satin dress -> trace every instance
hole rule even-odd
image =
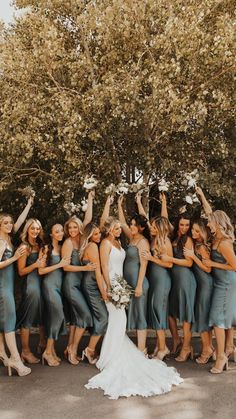
[[[209,318],[209,326],[216,326],[220,328],[229,329],[236,326],[236,271],[228,271],[217,268],[212,268],[212,274],[214,281],[213,293],[211,306]],[[221,253],[217,250],[213,249],[211,253],[211,259],[216,262],[224,264],[228,264]]]
[[[66,333],[65,321],[63,308],[62,293],[63,271],[61,268],[53,271],[47,274],[43,277],[42,284],[42,289],[45,308],[45,324],[46,334],[47,338],[57,340],[60,333]],[[55,265],[59,263],[61,259],[60,255],[51,255],[49,263],[49,266]]]
[[[140,297],[136,297],[133,295],[130,302],[128,310],[127,330],[144,330],[148,328],[147,319],[147,312],[148,294],[149,284],[146,275],[144,278],[142,287],[143,293]],[[126,252],[126,256],[124,264],[124,277],[129,285],[134,289],[136,288],[137,284],[140,266],[139,249],[135,246],[129,245]]]
[[[196,292],[196,281],[193,273],[190,268],[176,265],[173,265],[171,270],[172,284],[169,299],[169,315],[174,318],[182,322],[194,323],[195,319],[194,312],[194,308]],[[185,259],[182,251],[173,246],[173,253],[174,257],[180,259]]]
[[[36,268],[29,274],[22,278],[23,283],[22,292],[22,299],[19,307],[17,311],[17,328],[22,327],[28,329],[34,326],[43,326],[43,302],[41,288],[42,283],[42,279],[38,273],[38,269]],[[27,258],[26,262],[26,266],[29,266],[37,261],[39,254],[38,252],[32,252]]]
[[[66,272],[64,277],[63,284],[63,294],[69,307],[70,319],[70,324],[75,326],[79,328],[87,328],[93,326],[93,321],[91,313],[88,305],[82,290],[83,271],[78,272]],[[79,258],[77,249],[73,249],[71,257],[71,265],[77,266],[81,265]]]
[[[14,265],[13,263],[0,270],[0,333],[7,333],[15,331],[16,321],[16,315],[14,295]],[[11,258],[13,255],[13,250],[6,248],[3,254],[1,262]]]
[[[171,287],[171,282],[170,269],[165,268],[160,266],[153,262],[149,262],[147,273],[147,277],[149,282],[148,301],[148,323],[150,328],[156,330],[164,330],[168,329],[168,314],[169,294]]]

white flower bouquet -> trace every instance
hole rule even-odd
[[[18,191],[24,196],[28,199],[31,197],[33,197],[34,198],[36,194],[34,190],[31,186],[28,186],[24,188],[19,188]]]
[[[88,191],[95,189],[98,183],[99,182],[95,179],[94,175],[90,176],[86,176],[84,181],[83,188],[87,190]]]
[[[111,289],[108,293],[109,298],[110,297],[112,304],[116,306],[115,307],[119,309],[128,307],[132,294],[134,294],[134,290],[132,288],[126,281],[122,276],[117,275],[116,274],[114,283],[111,285]]]
[[[116,189],[116,193],[119,195],[126,195],[129,191],[129,184],[125,182],[121,182],[117,185]]]
[[[169,189],[169,182],[167,182],[163,177],[158,183],[158,188],[160,192],[167,192]]]
[[[86,212],[88,207],[88,202],[86,198],[83,198],[81,202],[81,208],[83,212]]]
[[[78,213],[80,211],[81,207],[81,205],[79,204],[75,204],[72,202],[65,202],[63,206],[68,215],[73,215],[71,214]]]
[[[139,192],[142,193],[147,190],[147,188],[145,184],[146,183],[140,182],[136,182],[138,183],[133,183],[130,185],[129,186],[129,190],[131,193],[135,193],[135,194]]]
[[[195,192],[194,194],[190,194],[185,197],[185,200],[188,204],[193,205],[194,203],[198,203],[200,202]]]
[[[116,188],[115,184],[111,183],[105,190],[105,194],[110,195],[114,195],[116,192]]]

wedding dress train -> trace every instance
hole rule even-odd
[[[167,367],[165,363],[159,360],[153,359],[147,359],[143,353],[136,347],[126,334],[126,325],[127,321],[125,309],[117,309],[110,301],[107,305],[109,315],[107,331],[103,341],[100,357],[96,365],[101,372],[91,378],[85,387],[89,389],[101,388],[110,399],[117,399],[122,396],[127,397],[134,395],[139,395],[145,397],[162,394],[171,391],[172,385],[178,385],[183,382],[177,371],[172,367]],[[123,275],[123,264],[125,256],[125,251],[112,247],[109,260],[109,275],[111,283],[115,280],[115,275]]]

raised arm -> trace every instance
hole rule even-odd
[[[100,229],[102,229],[104,225],[105,222],[109,216],[110,212],[110,207],[114,200],[113,196],[109,195],[106,200],[106,202],[104,207],[103,212],[100,219]]]
[[[28,214],[32,205],[33,205],[34,198],[32,196],[30,197],[29,198],[25,208],[24,209],[18,218],[15,224],[13,230],[15,234],[20,228],[25,221]]]
[[[112,247],[110,242],[109,241],[109,240],[104,239],[101,244],[100,247],[100,254],[101,266],[103,277],[105,281],[107,288],[107,292],[110,288],[110,284],[109,269],[109,259],[111,248]]]
[[[208,215],[212,213],[212,208],[208,201],[207,200],[201,188],[197,186],[196,188],[196,192],[200,198],[200,199],[202,203],[205,214]]]
[[[167,219],[169,218],[168,215],[167,203],[166,196],[163,191],[159,194],[159,198],[161,202],[161,216],[167,218]]]
[[[83,223],[83,227],[84,227],[92,221],[93,211],[93,202],[95,195],[95,191],[90,191],[88,195],[88,197],[87,210],[86,210],[84,219]]]
[[[126,221],[122,205],[123,203],[123,196],[119,196],[118,201],[118,215],[121,225],[121,226],[123,230],[125,235],[130,239],[132,238],[132,235],[130,230],[126,222]]]

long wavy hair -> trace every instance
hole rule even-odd
[[[69,224],[72,222],[78,225],[80,235],[83,235],[83,224],[81,220],[76,216],[75,215],[71,217],[65,222],[64,227],[65,236],[68,238],[69,236]]]
[[[208,221],[215,223],[215,224],[220,230],[224,238],[231,240],[233,243],[235,240],[234,229],[229,217],[228,216],[224,211],[220,210],[217,210],[212,213],[208,215]]]
[[[26,222],[22,232],[20,236],[22,243],[26,245],[31,252],[32,250],[32,246],[29,242],[28,235],[28,231],[31,226],[34,222],[37,223],[40,229],[39,235],[38,235],[36,239],[36,243],[38,244],[39,248],[42,248],[44,244],[44,232],[41,223],[38,219],[32,218],[26,221]]]
[[[2,223],[4,218],[10,217],[9,218],[11,219],[13,226],[12,230],[9,234],[9,236],[12,236],[14,228],[14,221],[12,215],[11,215],[7,213],[0,213],[0,227]]]
[[[140,214],[135,213],[130,219],[130,223],[133,220],[135,220],[137,228],[138,227],[144,228],[142,229],[144,230],[140,233],[150,242],[150,232],[148,226],[148,219],[144,216]]]
[[[181,251],[182,252],[185,245],[187,241],[188,237],[191,237],[191,233],[192,221],[191,217],[189,213],[185,212],[180,214],[179,215],[174,225],[174,229],[172,234],[171,241],[176,243],[177,250]],[[190,224],[188,232],[186,234],[179,236],[178,232],[179,230],[179,224],[181,220],[182,219],[189,220],[190,222]]]
[[[163,248],[168,237],[170,232],[170,228],[168,219],[165,217],[161,217],[156,217],[151,220],[151,225],[153,224],[156,228],[158,231],[158,235],[154,238],[154,242],[157,247],[158,250],[161,250]]]
[[[197,241],[193,239],[195,247],[196,248],[199,246],[203,245],[208,249],[206,250],[210,251],[210,232],[206,224],[206,221],[202,219],[197,219],[193,221],[192,225],[193,227],[195,223],[198,227],[200,232],[201,240],[201,242],[197,242]]]
[[[85,226],[82,239],[82,243],[79,251],[80,259],[82,259],[86,248],[90,241],[91,241],[91,237],[93,236],[95,229],[99,228],[100,227],[96,224],[92,222],[88,224],[87,223],[86,228]]]

